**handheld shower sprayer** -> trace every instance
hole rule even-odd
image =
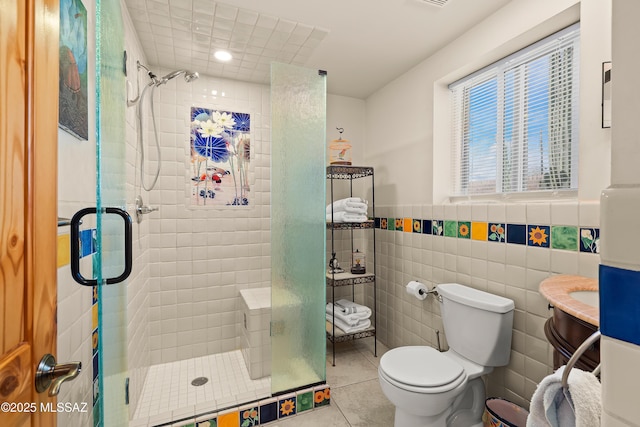
[[[199,78],[199,73],[184,69],[174,71],[160,78],[157,77],[151,70],[137,60],[137,70],[144,69],[151,80],[142,90],[136,98],[132,100],[127,99],[127,105],[132,106],[137,104],[138,132],[138,148],[140,156],[140,185],[147,191],[152,190],[157,182],[159,176],[161,164],[161,153],[154,109],[153,95],[156,88],[167,83],[170,80],[184,73],[184,80],[188,83]],[[144,97],[148,90],[150,95],[149,105],[150,105],[153,136],[155,140],[156,156],[156,170],[151,184],[147,186],[144,179],[145,175],[144,167],[145,159],[145,150],[143,142],[143,138],[144,130],[142,108]],[[138,163],[136,160],[136,167]]]
[[[176,70],[160,78],[156,85],[160,85],[165,84],[170,80],[180,75],[180,74],[184,74],[184,78],[187,83],[191,82],[199,78],[199,74],[197,72],[193,72],[188,70]]]

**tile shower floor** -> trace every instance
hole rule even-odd
[[[148,420],[150,425],[160,424],[236,405],[270,396],[270,376],[255,380],[250,379],[240,350],[230,352],[217,354],[151,366],[148,372],[134,420]],[[207,377],[209,381],[199,387],[190,384],[197,377]]]
[[[240,352],[236,351],[182,361],[152,366],[149,371],[135,418],[149,421],[138,424],[134,421],[131,425],[156,425],[208,411],[212,408],[236,405],[270,395],[270,379],[250,380]],[[279,420],[268,425],[275,427],[388,427],[393,425],[394,407],[382,393],[377,376],[377,367],[381,356],[388,349],[378,342],[378,357],[373,357],[373,339],[365,339],[336,345],[336,367],[331,364],[331,347],[327,346],[327,360],[326,365],[327,383],[331,388],[331,404],[284,420]],[[194,387],[189,384],[196,376],[208,376],[210,381],[205,386]]]

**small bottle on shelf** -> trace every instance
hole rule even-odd
[[[365,260],[366,258],[365,254],[357,249],[352,254],[352,259],[351,274],[365,274],[366,272]]]

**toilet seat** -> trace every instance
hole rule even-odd
[[[384,354],[380,361],[379,373],[388,381],[398,387],[420,393],[443,393],[457,387],[466,381],[467,377],[464,367],[456,361],[444,355],[433,348],[426,346],[407,346],[394,349]]]

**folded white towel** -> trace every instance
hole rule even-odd
[[[345,309],[339,306],[336,301],[335,309],[335,317],[350,326],[357,326],[359,322],[367,319],[372,315],[371,309],[365,306],[360,306],[360,310],[356,312],[350,310],[356,310],[356,308],[349,307]],[[326,307],[326,313],[330,315],[334,314],[334,304],[329,303]],[[349,313],[345,313],[346,310]]]
[[[354,204],[349,204],[344,207],[343,210],[344,212],[362,214],[366,215],[367,213],[368,205],[364,204],[365,203],[360,204],[352,203]]]
[[[561,382],[565,366],[562,366],[554,373],[544,378],[538,386],[532,398],[530,408],[530,414],[527,420],[527,427],[565,427],[569,426],[582,427],[600,427],[601,417],[601,386],[599,380],[591,373],[573,367],[568,378],[568,389],[563,389]]]
[[[341,211],[339,212],[334,212],[333,215],[330,213],[326,215],[326,221],[331,223],[332,219],[334,223],[355,222],[364,222],[368,219],[367,215],[363,214],[352,213]]]
[[[350,313],[363,312],[371,314],[371,310],[369,307],[354,302],[346,299],[340,299],[334,302],[337,306],[341,307],[346,310],[348,309]]]
[[[336,317],[334,325],[341,330],[346,333],[353,333],[363,331],[367,329],[371,326],[371,320],[367,319],[360,322],[355,326],[351,326],[345,323]],[[326,320],[331,323],[334,320],[331,314],[326,313]]]
[[[363,199],[355,197],[351,197],[349,198],[341,199],[334,202],[326,207],[326,214],[331,214],[332,209],[334,213],[343,211],[347,212],[367,214],[368,203]]]

